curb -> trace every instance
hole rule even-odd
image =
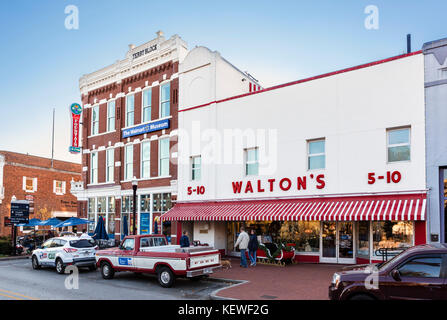
[[[14,256],[4,257],[0,257],[0,262],[3,261],[19,260],[22,259],[28,259],[31,257],[27,255],[25,256]]]
[[[224,282],[229,283],[227,282],[233,283],[233,284],[227,287],[221,288],[214,291],[210,294],[210,299],[213,300],[238,300],[240,299],[225,297],[218,296],[218,293],[223,290],[231,288],[242,285],[250,282],[246,280],[245,280],[223,279],[225,278],[208,278],[207,281],[222,282]]]

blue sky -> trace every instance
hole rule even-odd
[[[295,0],[263,1],[214,1],[192,0],[188,1],[116,0],[50,0],[44,1],[6,0],[0,2],[0,32],[2,44],[0,54],[1,86],[0,149],[51,157],[51,110],[56,107],[56,143],[55,158],[79,162],[81,157],[68,154],[70,127],[68,106],[80,100],[78,80],[82,74],[89,73],[125,57],[129,43],[139,45],[154,38],[156,31],[163,30],[167,38],[178,33],[191,47],[203,45],[218,51],[228,60],[242,70],[251,72],[265,87],[331,71],[400,54],[406,52],[406,33],[413,35],[413,51],[419,50],[425,42],[447,37],[447,1],[385,0],[381,1],[363,0],[336,1],[330,0],[301,1]],[[64,12],[66,5],[76,5],[79,10],[79,30],[67,30],[64,25],[66,16]],[[368,30],[364,27],[365,9],[370,4],[379,8],[379,30]]]

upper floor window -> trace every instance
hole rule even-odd
[[[133,126],[134,124],[134,96],[133,94],[126,96],[126,127]]]
[[[125,148],[125,180],[131,180],[133,177],[133,145],[127,145]]]
[[[53,183],[53,192],[58,195],[64,195],[66,192],[66,182],[64,181],[60,181],[54,180]]]
[[[99,132],[99,105],[92,107],[92,135],[97,135]]]
[[[159,176],[164,177],[169,176],[169,166],[170,160],[169,162],[170,152],[170,139],[168,138],[164,138],[159,140]]]
[[[147,89],[143,91],[142,111],[143,117],[143,122],[146,122],[151,121],[151,105],[152,95],[152,91],[151,89]]]
[[[411,146],[410,143],[410,128],[401,128],[399,129],[389,129],[387,132],[387,156],[388,162],[410,161]]]
[[[170,83],[165,83],[167,84],[163,84],[160,88],[161,94],[160,104],[161,103],[160,117],[162,118],[170,116]]]
[[[320,139],[318,140],[308,141],[308,170],[312,170],[325,169],[325,139]]]
[[[109,182],[113,182],[114,180],[114,149],[107,149],[106,154],[106,181]]]
[[[108,132],[116,130],[115,129],[115,101],[110,101],[107,106],[107,130]]]
[[[142,150],[141,153],[141,177],[144,178],[150,178],[150,143],[148,140],[147,142],[143,142],[141,145]]]
[[[247,176],[259,175],[259,163],[258,152],[258,148],[251,148],[245,150],[245,161],[246,163],[245,168],[245,172]]]
[[[93,184],[98,183],[98,155],[95,151],[95,153],[91,153],[91,177],[90,182]]]
[[[201,178],[201,156],[195,156],[191,158],[191,179],[194,181],[199,181]]]
[[[37,178],[32,178],[23,176],[23,182],[22,189],[26,192],[36,192],[37,190]]]

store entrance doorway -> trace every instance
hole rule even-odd
[[[355,253],[354,243],[355,235],[354,222],[347,221],[343,222],[329,222],[325,221],[321,223],[321,238],[320,243],[322,249],[320,255],[320,262],[325,263],[355,264]]]

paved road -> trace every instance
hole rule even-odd
[[[208,299],[211,292],[224,286],[226,284],[209,281],[203,281],[193,282],[187,279],[178,279],[174,287],[169,289],[160,287],[155,276],[149,275],[138,275],[128,272],[116,274],[113,280],[103,280],[99,271],[93,272],[81,269],[79,273],[79,288],[70,290],[65,288],[65,283],[68,275],[59,275],[52,269],[33,270],[29,258],[24,260],[0,261],[0,300],[25,300],[40,299],[45,300],[60,299],[64,300],[95,299],[122,300],[172,300],[191,299],[204,300]]]

